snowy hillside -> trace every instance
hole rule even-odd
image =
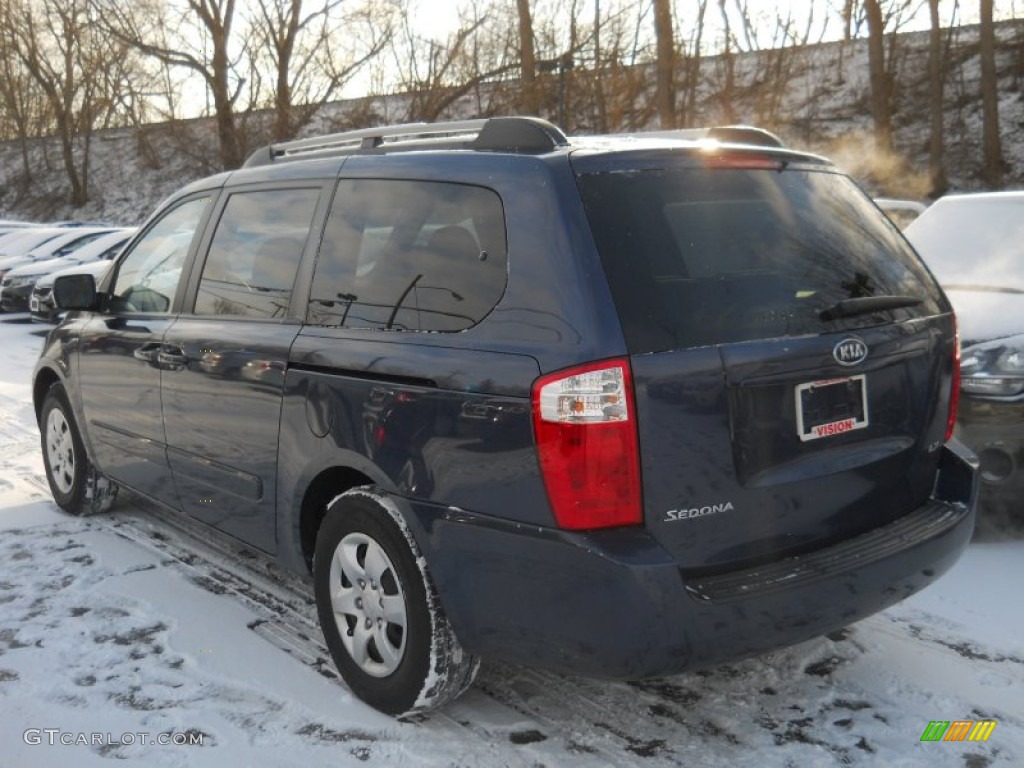
[[[721,57],[703,58],[695,122],[703,125],[737,122],[756,124],[775,130],[791,145],[829,155],[876,194],[922,199],[927,193],[927,33],[909,33],[890,41],[897,90],[894,120],[896,157],[883,157],[872,150],[866,41],[828,43],[797,50],[765,51],[736,58],[731,111],[722,102],[725,63]],[[128,128],[104,131],[94,137],[89,182],[90,203],[77,210],[67,204],[67,189],[55,143],[40,142],[28,148],[31,176],[25,176],[21,146],[13,141],[0,145],[0,216],[31,219],[97,219],[126,224],[139,223],[164,197],[191,180],[216,171],[215,127],[211,120],[199,119],[168,125],[147,126],[141,133]],[[949,46],[949,75],[946,85],[946,144],[948,172],[953,189],[970,190],[982,187],[977,174],[981,164],[981,119],[977,27],[961,27]],[[1002,140],[1008,171],[1005,182],[1009,188],[1024,186],[1024,20],[998,24]],[[345,101],[326,106],[304,133],[408,120],[408,97],[400,95]],[[479,105],[491,102],[477,90],[456,103],[446,116],[461,118],[479,116]],[[259,114],[240,118],[248,125],[250,150],[262,143]],[[581,105],[571,124],[588,133],[589,105]],[[654,100],[649,93],[638,98]]]

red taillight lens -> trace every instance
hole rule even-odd
[[[534,384],[532,394],[534,428],[542,476],[557,523],[561,528],[577,530],[641,524],[642,520],[639,455],[632,381],[627,360],[613,360],[581,366],[540,378]]]
[[[961,368],[960,339],[957,320],[953,314],[954,336],[954,350],[949,408],[945,440],[949,441],[953,436],[961,387]]]
[[[778,171],[784,169],[784,163],[776,158],[761,155],[742,153],[713,153],[702,158],[704,166],[710,168],[749,170],[773,170]]]

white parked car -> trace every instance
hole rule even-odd
[[[900,229],[904,229],[927,209],[927,205],[918,201],[892,198],[875,198],[874,202]]]
[[[29,309],[29,296],[36,281],[44,275],[83,261],[95,260],[98,254],[81,258],[74,258],[98,241],[114,236],[99,253],[123,243],[129,235],[120,230],[92,230],[76,229],[52,239],[6,267],[0,267],[0,309],[6,312],[24,311]]]
[[[962,349],[961,376],[962,392],[957,423],[958,435],[981,458],[982,491],[979,502],[982,507],[1005,507],[1019,511],[1024,497],[1024,191],[952,195],[944,196],[907,227],[904,234],[934,272],[951,301],[959,321]]]
[[[20,230],[8,233],[0,238],[0,269],[8,262],[23,256],[36,247],[68,232],[68,228],[54,227],[43,227]]]
[[[63,228],[56,236],[19,253],[13,253],[0,262],[0,278],[12,269],[31,263],[66,256],[107,233],[115,231],[114,227],[92,228]]]

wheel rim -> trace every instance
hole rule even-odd
[[[46,430],[46,442],[47,458],[51,476],[60,493],[69,494],[73,486],[76,468],[74,444],[70,426],[61,408],[53,408],[47,417]]]
[[[336,548],[331,564],[329,587],[335,621],[342,641],[350,657],[363,672],[374,677],[386,677],[397,669],[404,656],[407,633],[407,612],[405,599],[395,568],[387,554],[373,538],[361,533],[350,533],[343,538]]]

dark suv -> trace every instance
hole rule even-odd
[[[568,138],[541,119],[497,118],[484,121],[372,129],[272,146],[254,154],[243,169],[193,183],[162,205],[96,287],[91,275],[62,277],[54,285],[59,306],[77,311],[51,333],[35,372],[34,393],[48,478],[57,503],[73,514],[104,509],[121,484],[261,549],[312,579],[326,643],[351,690],[380,711],[399,714],[441,705],[470,685],[481,658],[506,659],[610,679],[658,676],[795,643],[865,617],[923,588],[952,565],[971,536],[977,462],[952,439],[958,360],[955,320],[945,296],[899,233],[851,180],[818,157],[785,149],[755,131],[727,131],[715,138]]]

